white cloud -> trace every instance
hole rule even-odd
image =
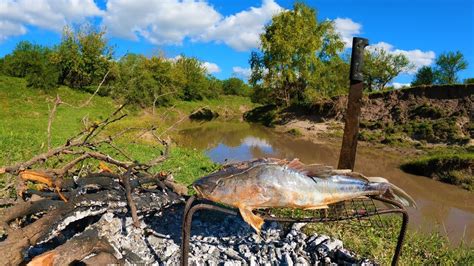
[[[88,17],[99,16],[104,12],[97,7],[93,0],[85,0],[81,1],[75,0],[32,0],[4,1],[0,1],[0,40],[8,38],[10,36],[26,34],[26,26],[31,25],[56,31],[60,31],[65,25],[72,23],[84,22]]]
[[[282,7],[277,4],[274,0],[264,0],[261,7],[252,7],[248,10],[242,11],[233,15],[226,17],[206,30],[198,39],[206,41],[215,41],[219,43],[224,43],[239,51],[243,51],[259,47],[259,36],[262,32],[266,23],[271,20],[272,16],[282,11]]]
[[[207,72],[211,74],[212,73],[217,73],[221,71],[221,70],[217,64],[209,62],[204,62],[202,63],[203,67],[207,70]]]
[[[337,33],[338,32],[345,44],[345,47],[348,48],[352,47],[352,39],[355,35],[360,34],[362,26],[362,25],[353,21],[349,18],[337,18],[332,22],[334,22],[334,26]]]
[[[389,85],[393,86],[396,89],[404,88],[405,87],[409,87],[410,85],[410,83],[403,83],[393,82],[393,83]]]
[[[234,75],[238,77],[240,77],[246,80],[248,80],[251,74],[251,69],[249,68],[243,68],[239,66],[234,66],[232,69]]]
[[[418,49],[410,50],[395,49],[393,45],[384,42],[380,42],[369,46],[367,49],[373,51],[377,49],[383,49],[388,52],[394,54],[402,54],[406,56],[414,67],[405,72],[409,74],[414,74],[417,70],[423,66],[427,66],[431,65],[434,61],[436,56],[433,51],[422,51]]]
[[[107,2],[107,11],[104,17],[103,22],[107,27],[112,35],[137,40],[139,35],[154,44],[181,44],[183,40],[187,37],[200,35],[207,29],[218,22],[222,16],[211,6],[208,3],[200,1],[158,0],[146,0],[142,1],[128,0],[111,0]]]
[[[256,137],[250,136],[248,137],[246,137],[242,142],[243,145],[251,147],[256,147],[264,149],[272,148],[272,147],[267,140]]]
[[[153,44],[170,44],[179,45],[187,38],[193,41],[224,43],[237,50],[244,51],[259,46],[259,36],[262,32],[266,23],[270,21],[273,15],[283,10],[274,0],[263,0],[261,6],[255,7],[224,17],[210,4],[206,1],[184,0],[108,0],[106,4],[106,10],[100,10],[93,0],[0,0],[0,40],[4,40],[9,36],[25,34],[28,26],[34,26],[59,32],[65,25],[73,23],[80,23],[91,17],[98,16],[102,17],[102,23],[111,35],[118,37],[136,40],[143,38]]]
[[[26,29],[23,25],[16,23],[15,23],[8,21],[0,20],[0,42],[5,41],[8,37],[12,36],[21,35],[26,33]]]

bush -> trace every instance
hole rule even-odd
[[[258,107],[251,110],[245,113],[244,114],[244,120],[248,121],[249,122],[253,122],[260,123],[266,126],[273,126],[277,117],[278,110],[276,106],[277,105],[267,105],[259,107]]]
[[[223,93],[227,95],[232,95],[249,96],[250,94],[250,87],[245,82],[238,78],[233,77],[223,81],[222,84]]]
[[[408,111],[411,118],[421,118],[438,119],[444,116],[444,112],[439,108],[437,107],[431,106],[428,104],[425,104],[417,106],[416,107]]]
[[[402,164],[401,168],[403,171],[418,175],[421,175],[437,179],[443,182],[458,185],[469,190],[474,190],[474,177],[473,173],[474,163],[474,153],[464,153],[451,154],[441,154],[424,157]]]
[[[296,137],[297,137],[303,136],[302,132],[299,129],[293,128],[289,130],[285,133],[287,133]]]
[[[55,65],[50,62],[50,57],[52,52],[49,48],[34,44],[27,41],[23,41],[18,44],[11,54],[7,55],[3,60],[3,72],[8,75],[15,77],[25,77],[27,81],[27,85],[34,88],[47,89],[57,87],[58,77],[59,73]]]

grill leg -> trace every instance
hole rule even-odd
[[[390,263],[394,266],[398,264],[403,244],[407,229],[409,218],[408,214],[405,209],[399,209],[398,212],[400,212],[402,215],[403,220],[402,223],[397,241],[397,243],[394,255],[392,259],[392,263]]]
[[[190,216],[190,210],[194,201],[195,201],[195,197],[191,196],[186,202],[186,204],[184,210],[182,221],[181,242],[181,265],[188,265],[189,247],[190,236],[192,217],[192,212]]]
[[[181,261],[180,266],[186,266],[188,265],[190,238],[192,227],[192,220],[194,213],[200,210],[209,210],[222,212],[231,215],[238,215],[238,212],[225,208],[209,204],[204,203],[200,203],[193,206],[193,202],[195,201],[195,197],[190,197],[186,203],[184,212],[183,221],[182,231],[181,248]]]

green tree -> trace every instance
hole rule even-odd
[[[468,65],[467,61],[465,60],[463,54],[459,51],[454,52],[450,52],[444,53],[438,56],[436,60],[436,70],[438,78],[438,84],[453,84],[459,82],[457,75],[459,71],[467,69]]]
[[[166,59],[163,55],[155,56],[145,61],[145,67],[147,72],[149,72],[154,81],[154,85],[149,87],[150,95],[153,100],[152,104],[153,108],[153,113],[155,113],[155,105],[167,105],[173,98],[173,94],[177,93],[177,89],[175,85],[175,81],[173,80],[172,69],[172,65],[170,61]]]
[[[467,78],[465,79],[464,80],[464,84],[474,84],[474,78]]]
[[[417,72],[414,79],[411,84],[411,86],[427,85],[431,85],[435,83],[436,81],[436,77],[435,72],[431,67],[427,66],[422,66]]]
[[[61,42],[52,57],[52,61],[60,68],[60,83],[75,88],[79,88],[100,82],[107,72],[108,72],[113,53],[104,36],[106,32],[86,25],[75,31],[68,27],[64,28]]]
[[[304,97],[306,89],[321,89],[320,82],[324,72],[324,64],[331,61],[343,49],[344,45],[335,31],[332,21],[317,22],[315,10],[301,3],[296,3],[292,10],[284,11],[273,17],[271,23],[265,27],[265,31],[260,35],[261,45],[261,53],[251,53],[250,62],[252,73],[249,81],[254,88],[254,93],[265,97],[258,100],[266,102],[265,98],[274,103],[288,105],[292,103],[299,103]]]
[[[364,81],[368,90],[371,91],[384,89],[389,82],[390,82],[402,72],[412,69],[413,67],[406,56],[402,54],[398,54],[390,53],[384,49],[378,48],[373,49],[365,51],[364,66],[363,75],[364,73]]]
[[[207,72],[200,61],[195,58],[190,58],[183,56],[181,56],[175,61],[173,71],[174,75],[174,79],[180,89],[179,97],[184,100],[188,101],[197,100],[201,100],[212,95],[210,91],[209,85],[209,81],[207,77]]]
[[[6,74],[5,71],[5,58],[0,58],[0,75],[4,75]]]
[[[50,57],[52,52],[49,48],[31,43],[27,41],[20,41],[11,54],[5,56],[3,66],[3,72],[8,75],[16,77],[22,77],[26,78],[28,86],[36,88],[45,89],[53,88],[57,86],[58,76],[58,70],[50,61]]]
[[[235,77],[231,77],[223,81],[222,88],[223,86],[223,93],[227,95],[235,95],[248,96],[250,92],[250,88],[244,81],[240,79]]]
[[[114,94],[118,95],[133,103],[138,104],[143,107],[152,106],[154,111],[156,106],[168,104],[172,100],[176,90],[175,81],[173,80],[172,67],[172,63],[161,55],[148,58],[141,55],[133,54],[128,54],[121,58],[118,64],[118,76],[116,89]]]

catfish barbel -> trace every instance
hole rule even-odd
[[[328,208],[329,204],[366,196],[379,196],[396,200],[406,206],[415,206],[414,200],[402,190],[381,177],[366,177],[361,174],[347,170],[336,170],[329,166],[317,164],[306,165],[295,159],[291,161],[267,158],[227,165],[221,170],[204,177],[196,181],[193,185],[199,197],[238,208],[243,219],[259,233],[264,222],[262,218],[252,212],[255,209],[282,207],[304,209],[319,209]]]

